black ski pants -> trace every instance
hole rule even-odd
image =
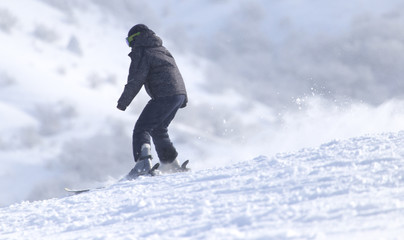
[[[186,98],[186,95],[173,95],[175,96],[163,97],[150,100],[145,107],[139,117],[135,125],[133,133],[133,139],[132,143],[135,162],[137,162],[140,156],[141,146],[146,143],[150,143],[150,138],[152,138],[158,156],[161,163],[169,163],[175,160],[178,154],[169,137],[168,132],[168,126],[174,118],[178,110],[183,104]]]

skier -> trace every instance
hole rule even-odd
[[[126,39],[128,46],[132,48],[129,54],[131,61],[127,83],[121,96],[118,101],[117,109],[124,111],[138,93],[143,85],[151,99],[144,108],[135,125],[133,132],[132,144],[135,166],[126,178],[130,179],[149,172],[151,168],[151,151],[150,138],[152,138],[157,154],[161,164],[159,169],[162,171],[179,171],[181,167],[177,158],[178,154],[169,137],[168,132],[168,126],[174,118],[178,109],[186,106],[188,100],[185,85],[183,79],[172,55],[162,44],[162,40],[151,30],[145,24],[138,24],[131,28]]]

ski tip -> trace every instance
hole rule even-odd
[[[185,160],[181,166],[181,169],[184,171],[190,171],[189,167],[188,169],[187,166],[189,162],[189,160],[186,160],[186,162]]]
[[[149,174],[152,176],[155,176],[156,174],[156,170],[159,168],[160,164],[161,163],[157,163],[149,170]]]
[[[181,166],[181,168],[185,169],[189,162],[189,160],[186,160],[186,162],[185,160]]]
[[[156,170],[160,165],[160,163],[156,163],[152,168],[152,170]]]

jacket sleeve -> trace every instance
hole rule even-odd
[[[150,68],[147,57],[144,54],[145,51],[142,49],[137,49],[128,54],[131,58],[131,62],[129,70],[128,78],[127,83],[124,88],[124,90],[120,97],[118,101],[118,106],[124,109],[129,105],[140,90],[145,82]]]

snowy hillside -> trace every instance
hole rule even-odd
[[[129,61],[125,39],[128,29],[138,22],[148,24],[163,40],[165,45],[173,54],[185,80],[190,99],[188,107],[180,111],[170,129],[171,136],[180,154],[180,160],[190,159],[195,175],[206,169],[233,166],[237,163],[260,156],[273,156],[281,152],[293,152],[303,148],[314,147],[328,141],[386,132],[398,132],[404,129],[403,72],[404,60],[403,5],[401,0],[379,1],[375,0],[339,1],[332,4],[318,1],[270,0],[241,1],[121,0],[20,0],[16,1],[0,1],[0,165],[0,206],[4,207],[14,203],[62,197],[66,186],[80,187],[101,185],[125,175],[133,166],[131,147],[131,135],[136,118],[148,99],[143,90],[125,113],[116,110],[116,103],[127,77]]]
[[[317,148],[303,149],[295,153],[279,154],[271,159],[263,156],[254,159],[225,167],[153,177],[146,177],[137,180],[113,184],[104,189],[62,198],[16,204],[0,209],[0,239],[216,239],[402,239],[404,229],[404,132],[360,137],[344,141],[332,141]]]

